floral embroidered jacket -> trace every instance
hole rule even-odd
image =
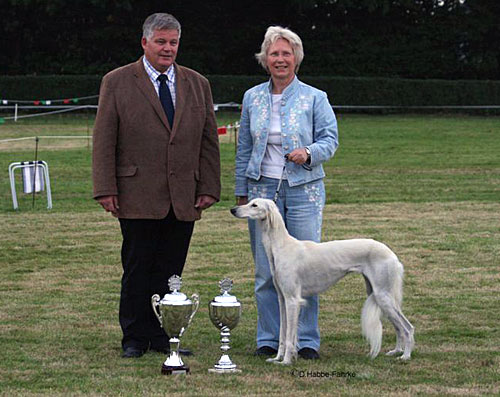
[[[336,118],[327,97],[326,93],[304,83],[296,77],[291,84],[284,90],[281,103],[281,116],[282,146],[284,155],[296,149],[307,146],[311,152],[311,163],[312,171],[308,171],[301,166],[291,162],[286,163],[286,177],[290,186],[296,186],[325,177],[322,164],[333,156],[338,146],[338,135]],[[272,101],[271,96],[272,82],[270,80],[248,90],[245,94],[243,100],[236,159],[236,179],[235,196],[248,196],[247,178],[259,180],[261,176],[261,166],[266,150],[271,118],[271,111]]]

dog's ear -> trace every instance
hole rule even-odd
[[[267,214],[266,219],[268,223],[269,228],[271,229],[275,227],[277,221],[279,220],[276,218],[281,216],[277,207],[273,202],[266,202],[265,205],[266,212]]]

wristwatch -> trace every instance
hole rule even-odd
[[[309,147],[305,147],[304,149],[305,149],[307,156],[306,164],[310,164],[311,160],[311,149],[310,151]]]

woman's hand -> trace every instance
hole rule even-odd
[[[306,148],[298,148],[289,153],[287,157],[288,160],[293,162],[299,165],[301,165],[305,164],[308,158],[308,155],[305,149]]]

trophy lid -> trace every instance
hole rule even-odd
[[[233,285],[233,281],[229,278],[225,278],[219,282],[219,285],[221,289],[221,295],[214,297],[214,302],[223,303],[239,303],[236,297],[228,293],[231,291]]]
[[[176,275],[174,275],[169,278],[168,283],[171,293],[166,294],[161,301],[162,304],[178,304],[183,303],[190,304],[191,302],[184,293],[179,291],[182,285],[182,278]]]

